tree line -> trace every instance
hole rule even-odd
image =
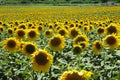
[[[110,1],[117,2],[118,2],[119,4],[120,0],[0,0],[2,2],[6,4],[25,4],[30,3],[34,3],[38,4],[36,3],[43,4],[62,4],[67,3],[70,4],[68,3],[73,4],[78,4],[91,3],[95,4],[100,3],[105,3]]]

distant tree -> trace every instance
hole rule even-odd
[[[101,0],[102,3],[104,3],[108,2],[108,0]]]

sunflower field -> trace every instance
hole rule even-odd
[[[0,7],[0,80],[120,80],[120,6],[109,6],[75,7],[24,7]]]

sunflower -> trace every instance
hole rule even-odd
[[[51,29],[47,30],[44,32],[44,35],[48,37],[49,35],[49,37],[52,36],[53,32],[53,30]]]
[[[65,46],[65,38],[62,36],[58,34],[58,35],[55,36],[50,39],[48,43],[51,49],[55,51],[57,51],[64,48]]]
[[[43,31],[43,27],[41,26],[37,26],[37,28],[38,32],[39,32]]]
[[[108,46],[112,49],[117,48],[119,46],[120,42],[119,38],[117,38],[119,37],[114,34],[110,34],[112,35],[107,35],[104,39],[104,45]]]
[[[84,32],[89,32],[89,26],[84,26],[83,28]]]
[[[43,72],[47,72],[52,64],[53,62],[53,56],[45,50],[41,50],[37,51],[33,54],[32,59],[33,64],[32,65],[34,70],[36,71]]]
[[[90,44],[86,41],[81,42],[79,43],[83,51],[84,50],[89,46],[87,45]]]
[[[75,70],[71,71],[66,71],[61,75],[60,80],[84,80],[86,79],[82,79],[82,74],[79,74],[79,71]]]
[[[62,36],[67,36],[68,33],[66,29],[64,28],[62,28],[58,30],[58,33]]]
[[[20,29],[27,29],[27,26],[25,24],[21,24],[17,27]]]
[[[73,48],[73,54],[76,54],[74,55],[79,54],[82,52],[82,49],[80,45],[74,45]]]
[[[98,40],[97,40],[93,42],[92,49],[94,51],[97,53],[101,51],[102,49],[102,42]]]
[[[107,34],[114,34],[112,33],[116,34],[119,34],[120,32],[120,28],[117,24],[111,23],[106,29]]]
[[[94,26],[92,25],[89,26],[89,31],[93,31],[94,30]]]
[[[78,36],[74,38],[74,44],[77,44],[84,41],[89,42],[89,41],[88,37],[84,34],[80,35],[78,35]]]
[[[29,29],[27,33],[27,38],[31,40],[35,40],[38,39],[38,31],[35,29]]]
[[[20,44],[20,43],[17,39],[13,38],[7,38],[4,42],[4,48],[7,49],[7,50],[13,52],[11,51],[15,51],[19,48]]]
[[[93,73],[89,71],[81,70],[82,71],[73,70],[71,71],[66,71],[61,75],[60,80],[86,80],[91,77],[91,76]]]
[[[101,35],[105,33],[105,31],[104,27],[100,27],[98,28],[97,29],[97,34]]]
[[[8,28],[7,31],[8,34],[13,34],[13,29],[12,28]]]
[[[27,42],[21,45],[22,47],[22,51],[25,55],[29,56],[34,53],[37,49],[37,45],[33,43],[29,42]]]
[[[69,35],[73,40],[77,35],[81,34],[80,33],[79,29],[78,29],[74,27],[72,27],[71,29],[70,27]]]
[[[19,39],[24,39],[25,37],[26,32],[25,31],[24,29],[17,29],[15,32],[15,36]]]

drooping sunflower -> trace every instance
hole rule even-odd
[[[53,62],[53,56],[45,50],[41,50],[37,51],[33,54],[32,59],[33,65],[32,65],[34,70],[36,71],[43,72],[48,72],[49,69]]]
[[[98,40],[97,40],[93,42],[92,49],[94,51],[97,53],[101,51],[102,49],[102,42]]]
[[[12,38],[7,38],[4,42],[4,48],[7,50],[12,52],[17,50],[19,47],[20,46],[20,42],[15,38],[14,38],[10,37]]]
[[[69,34],[70,38],[74,39],[74,38],[80,34],[80,30],[74,27],[72,27],[71,29],[70,27]]]
[[[31,56],[37,49],[37,45],[33,43],[29,42],[25,42],[27,43],[22,44],[22,51],[21,52],[26,55],[29,56]]]
[[[119,35],[120,33],[120,26],[116,25],[118,24],[112,23],[106,28],[107,35],[108,34],[115,34]]]
[[[97,34],[100,35],[104,34],[105,32],[105,31],[104,27],[101,27],[97,28]]]
[[[77,44],[84,41],[89,42],[89,41],[88,37],[84,34],[82,35],[78,35],[78,36],[74,38],[74,44]]]
[[[44,34],[46,37],[51,37],[53,33],[53,30],[51,29],[47,30],[44,32]]]
[[[76,55],[81,53],[82,51],[82,47],[79,45],[74,45],[73,48],[73,54],[75,54]]]
[[[29,29],[27,33],[27,38],[31,40],[34,40],[38,39],[38,35],[39,35],[38,31],[35,29]]]
[[[25,39],[25,35],[26,33],[24,29],[17,29],[15,32],[15,36],[19,39]]]
[[[104,45],[110,47],[112,49],[117,48],[120,44],[120,39],[118,38],[119,37],[114,34],[110,34],[112,35],[108,35],[103,39],[104,41]]]
[[[65,38],[62,36],[58,34],[59,35],[56,35],[50,39],[48,43],[51,49],[55,51],[57,51],[63,49],[65,46]]]

